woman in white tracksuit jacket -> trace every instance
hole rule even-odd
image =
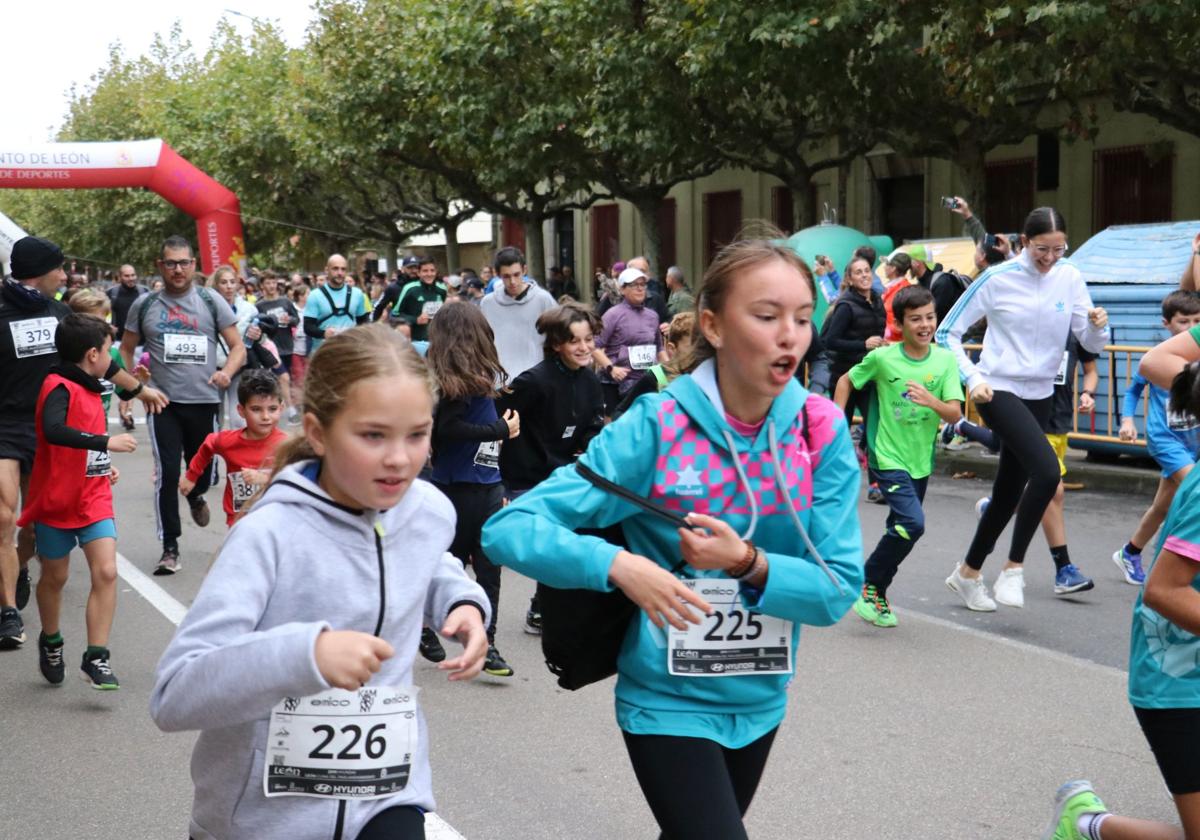
[[[990,268],[969,286],[937,331],[937,342],[955,353],[961,373],[983,419],[1002,441],[1001,452],[990,503],[985,509],[963,563],[945,581],[974,610],[995,611],[997,602],[1012,606],[1023,606],[1023,562],[1025,553],[1061,478],[1057,459],[1044,433],[1050,415],[1056,378],[1061,376],[1068,333],[1073,333],[1081,346],[1094,353],[1102,351],[1109,338],[1106,311],[1094,307],[1080,271],[1063,257],[1067,250],[1066,226],[1061,214],[1052,207],[1035,209],[1026,220],[1022,237],[1024,249],[1019,257]],[[994,601],[981,577],[982,565],[1015,511],[1016,516],[1008,562],[996,580]],[[962,348],[962,333],[983,317],[988,325],[979,362],[974,364]]]

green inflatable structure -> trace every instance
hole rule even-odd
[[[810,267],[815,264],[815,258],[819,255],[828,256],[841,274],[856,249],[862,246],[872,246],[880,257],[890,254],[894,247],[893,240],[885,235],[870,236],[858,230],[841,225],[829,223],[823,223],[797,232],[781,242],[801,256]],[[823,295],[818,293],[814,315],[814,323],[818,330],[823,323],[828,307]]]

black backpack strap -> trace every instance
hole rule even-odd
[[[330,314],[321,318],[318,322],[320,325],[330,318],[337,316],[348,316],[350,313],[350,305],[352,298],[352,288],[348,286],[343,287],[346,291],[346,296],[344,305],[340,307],[336,305],[331,294],[326,285],[318,287],[328,302],[331,310]]]
[[[143,299],[141,308],[139,309],[137,321],[137,332],[143,343],[145,342],[145,335],[144,324],[146,313],[150,306],[161,297],[161,292],[157,291],[148,293]]]
[[[812,451],[812,444],[809,429],[808,399],[807,396],[802,406],[801,413],[801,421],[802,423],[801,434],[808,450]]]
[[[645,512],[656,516],[676,527],[687,528],[691,527],[683,516],[610,481],[579,461],[575,461],[575,467],[578,474],[593,485],[632,504]]]

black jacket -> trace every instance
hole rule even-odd
[[[500,461],[501,476],[509,492],[528,490],[545,480],[554,470],[571,462],[604,427],[604,404],[600,380],[590,368],[582,368],[572,371],[556,358],[546,359],[519,375],[511,385],[511,391],[501,395],[496,407],[501,416],[508,409],[515,409],[520,415],[520,433],[518,437],[507,440],[501,450]]]
[[[868,351],[865,345],[866,339],[872,336],[883,336],[886,324],[886,317],[883,303],[879,295],[872,292],[870,302],[857,292],[847,289],[840,294],[827,314],[821,337],[825,347],[833,353],[833,366],[836,370],[844,371],[861,361]]]
[[[32,431],[38,395],[45,377],[58,362],[58,354],[53,342],[56,326],[71,310],[59,301],[47,298],[29,287],[21,286],[14,281],[5,280],[0,287],[0,417],[5,422],[17,421],[28,424]],[[22,351],[18,354],[15,336],[19,333]],[[52,319],[54,326],[39,319]]]

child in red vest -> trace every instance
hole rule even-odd
[[[97,690],[117,690],[120,685],[109,664],[110,654],[107,644],[116,604],[116,539],[111,486],[120,475],[110,460],[110,452],[134,452],[137,443],[130,433],[109,437],[101,396],[104,389],[99,380],[110,367],[111,330],[108,324],[93,316],[73,313],[59,322],[54,339],[61,363],[46,377],[39,394],[36,412],[37,447],[30,480],[30,493],[18,525],[33,523],[41,573],[35,592],[42,628],[39,640],[39,668],[50,684],[60,685],[64,679],[63,642],[59,624],[62,592],[68,577],[70,551],[78,544],[83,550],[92,576],[86,611],[88,645],[81,664],[82,678]]]
[[[189,464],[187,472],[178,485],[184,497],[191,492],[197,480],[210,466],[213,456],[220,455],[226,463],[227,479],[223,505],[227,518],[227,526],[231,526],[246,504],[267,481],[272,468],[275,450],[288,436],[277,429],[283,406],[283,394],[280,382],[272,373],[263,369],[242,371],[237,391],[237,412],[246,422],[246,428],[225,430],[209,434]]]

